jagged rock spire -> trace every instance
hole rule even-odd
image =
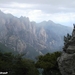
[[[61,53],[63,54],[57,59],[60,71],[62,75],[75,75],[75,23],[74,25],[73,23],[74,27],[71,38],[70,39],[67,43],[67,45],[66,43],[63,49],[64,50],[65,48],[65,51]]]
[[[71,37],[65,45],[63,49],[64,52],[65,50],[65,52],[70,54],[75,53],[75,24],[73,24],[74,28],[72,32],[72,36]]]
[[[73,24],[74,28],[72,33],[72,37],[75,37],[75,24]]]

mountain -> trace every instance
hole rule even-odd
[[[12,52],[14,54],[18,54],[18,52],[13,50],[1,43],[0,44],[0,52],[4,53],[8,53]]]
[[[24,17],[22,16],[19,18],[16,17],[10,14],[6,14],[1,11],[0,12],[0,41],[1,43],[15,51],[19,52],[20,53],[26,53],[26,56],[29,57],[33,58],[40,54],[44,54],[48,52],[53,52],[57,50],[61,50],[61,49],[63,45],[63,36],[67,34],[68,33],[70,33],[71,35],[72,28],[58,24],[55,23],[49,20],[50,21],[44,21],[40,23],[32,22],[31,23],[28,17]]]

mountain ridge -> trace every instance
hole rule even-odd
[[[57,50],[60,50],[62,48],[63,44],[63,36],[67,34],[68,33],[72,34],[71,33],[72,29],[71,28],[60,25],[58,25],[51,21],[44,21],[44,24],[42,21],[41,23],[31,22],[30,21],[28,17],[22,17],[18,18],[10,14],[6,14],[0,11],[0,42],[4,44],[8,47],[14,50],[20,52],[18,53],[26,52],[27,54],[28,50],[26,50],[26,48],[28,49],[27,47],[28,45],[34,48],[36,53],[40,54],[40,53],[42,54],[48,52],[53,52]],[[34,57],[33,55],[32,59]],[[30,56],[30,51],[29,54]],[[46,48],[46,52],[45,50]]]

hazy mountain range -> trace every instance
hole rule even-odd
[[[65,34],[70,33],[71,35],[72,29],[72,28],[58,24],[55,23],[50,20],[48,21],[44,21],[40,23],[32,22],[31,23],[28,17],[22,17],[18,18],[10,14],[6,14],[1,11],[0,12],[0,42],[6,46],[10,48],[16,52],[22,53],[26,53],[26,56],[32,58],[33,58],[38,55],[40,54],[44,54],[48,52],[53,52],[59,50],[61,50],[63,45],[63,39],[64,35],[67,35]]]

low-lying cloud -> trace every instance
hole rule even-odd
[[[70,23],[68,22],[73,23],[75,20],[75,14],[74,16],[75,12],[75,9],[74,11],[75,7],[75,0],[0,0],[0,10],[4,11],[6,13],[10,13],[16,16],[20,17],[22,14],[22,16],[26,16],[30,18],[31,22],[33,20],[39,22],[45,20],[53,20],[55,22],[65,24]]]

